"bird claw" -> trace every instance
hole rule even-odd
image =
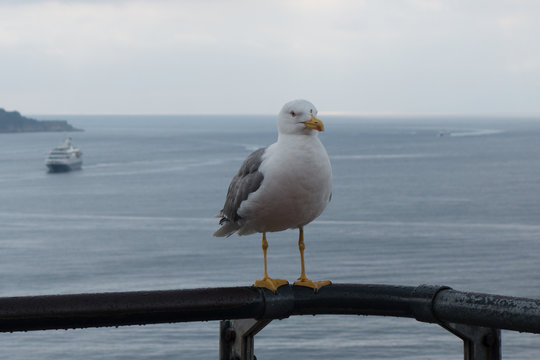
[[[265,288],[275,293],[279,287],[283,286],[288,284],[288,281],[283,279],[274,279],[267,277],[268,278],[264,278],[261,280],[257,280],[253,285],[260,288]]]
[[[327,280],[321,281],[313,281],[309,279],[301,279],[301,278],[296,281],[295,281],[293,285],[298,286],[308,287],[313,289],[316,293],[321,287],[330,285],[331,281]]]

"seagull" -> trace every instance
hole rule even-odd
[[[268,289],[274,292],[281,286],[288,284],[287,280],[269,278],[267,266],[267,255],[268,243],[265,233],[296,229],[300,230],[298,244],[300,253],[301,273],[294,285],[312,288],[317,292],[321,287],[331,284],[329,280],[319,281],[311,281],[306,275],[304,257],[305,246],[303,228],[321,214],[331,199],[332,171],[328,155],[318,136],[318,132],[324,131],[324,123],[317,118],[317,111],[313,104],[305,100],[294,100],[285,104],[279,114],[277,122],[278,140],[267,147],[256,150],[247,157],[230,183],[223,208],[218,215],[221,227],[212,235],[219,237],[227,237],[233,234],[244,235],[262,233],[262,246],[264,261],[264,277],[260,280],[255,281],[254,286]]]

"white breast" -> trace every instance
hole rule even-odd
[[[280,136],[278,142],[269,146],[263,157],[263,161],[259,170],[264,176],[261,187],[244,201],[237,212],[246,221],[239,233],[264,232],[280,231],[290,228],[296,228],[304,226],[320,215],[326,206],[330,198],[332,182],[332,174],[330,162],[326,151],[317,136],[290,135],[292,136]]]

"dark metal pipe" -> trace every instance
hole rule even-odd
[[[340,314],[373,315],[404,317],[414,317],[414,313],[411,309],[409,302],[415,287],[405,286],[378,285],[358,284],[333,284],[330,286],[321,288],[316,295],[310,288],[292,286],[293,290],[295,303],[293,315]]]
[[[126,292],[91,294],[56,295],[0,298],[0,332],[98,327],[198,321],[217,320],[227,317],[234,318],[247,318],[263,314],[264,305],[260,290],[250,287],[239,287],[235,288],[224,288],[154,291]]]
[[[249,318],[264,319],[284,318],[292,315],[339,314],[374,315],[416,318],[420,321],[436,323],[453,322],[479,326],[540,333],[540,300],[514,298],[494,295],[466,293],[453,290],[443,286],[421,286],[417,287],[382,285],[333,284],[314,293],[311,289],[292,285],[281,287],[277,293],[252,287],[243,287],[92,294],[56,295],[0,298],[0,332],[97,327]]]
[[[448,289],[438,293],[434,302],[433,311],[439,319],[449,322],[518,331],[536,333],[540,333],[540,300],[475,293],[467,293]]]

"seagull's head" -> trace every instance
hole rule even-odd
[[[317,110],[311,102],[304,100],[294,100],[285,104],[279,114],[278,119],[278,130],[280,134],[297,134],[314,135],[319,131],[324,131],[324,125],[321,120],[316,118]]]

